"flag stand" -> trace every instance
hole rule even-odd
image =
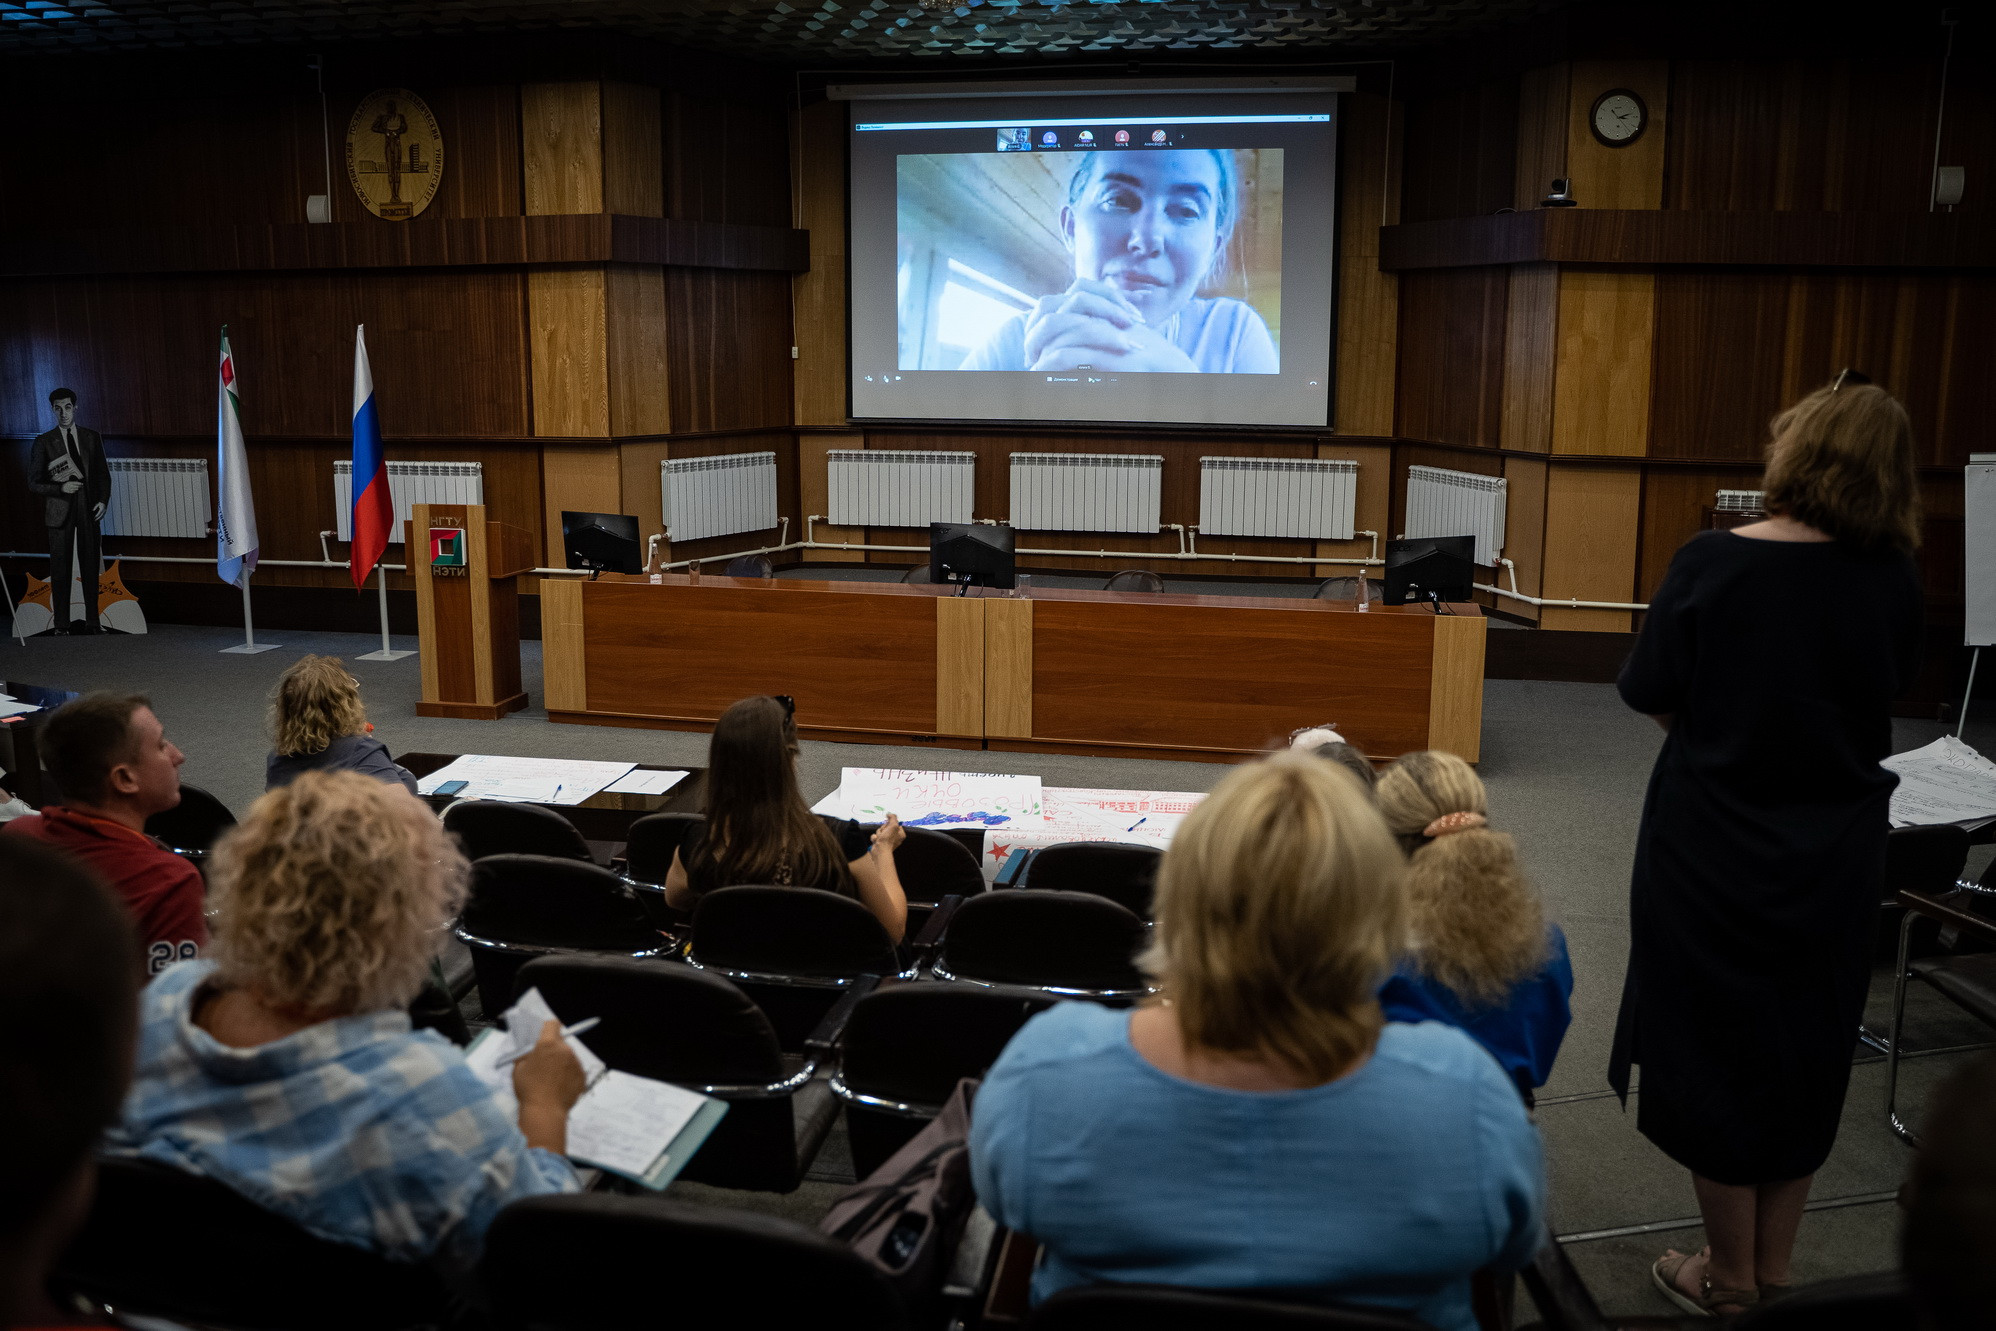
[[[254,639],[248,574],[245,572],[240,585],[242,591],[245,640],[243,644],[220,650],[225,654],[256,654],[273,649],[278,645],[269,643],[257,644]]]
[[[379,650],[361,655],[355,659],[366,661],[393,661],[416,655],[416,651],[391,649],[390,641],[385,581],[386,577],[386,563],[377,563],[376,569],[381,639],[381,646]]]

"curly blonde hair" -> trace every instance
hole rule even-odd
[[[1375,996],[1404,942],[1403,857],[1357,777],[1340,766],[1291,750],[1235,769],[1186,817],[1163,860],[1157,880],[1155,943],[1138,961],[1170,997],[1187,1043],[1209,1050],[1262,1057],[1323,1083],[1339,1075],[1374,1045],[1384,1020]]]
[[[1423,831],[1438,818],[1454,813],[1486,814],[1487,800],[1483,783],[1465,760],[1439,750],[1407,753],[1381,773],[1375,796],[1388,824],[1410,853],[1407,884],[1415,966],[1474,1006],[1495,1004],[1518,982],[1537,971],[1548,960],[1549,934],[1542,901],[1521,870],[1513,838],[1480,826],[1429,838]]]
[[[403,789],[350,772],[307,773],[255,801],[246,818],[217,845],[212,865],[214,941],[209,951],[224,985],[251,988],[272,1004],[318,1012],[359,1013],[406,1006],[420,989],[444,927],[462,905],[469,865],[433,813]]]
[[[300,659],[282,674],[270,696],[268,723],[277,754],[285,757],[322,753],[334,740],[365,731],[368,722],[357,684],[339,657],[312,655]]]

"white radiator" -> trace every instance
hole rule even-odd
[[[1012,453],[1010,469],[1010,525],[1018,529],[1042,531],[1158,532],[1160,517],[1162,455]]]
[[[829,519],[835,525],[873,527],[925,527],[932,522],[970,523],[972,519],[976,455],[972,452],[943,452],[879,450],[831,450],[827,452]]]
[[[1757,490],[1732,490],[1722,489],[1717,492],[1716,508],[1721,511],[1732,512],[1759,512],[1763,510],[1764,492]]]
[[[773,451],[684,459],[668,459],[661,463],[661,496],[665,525],[671,542],[681,542],[777,527],[777,467]]]
[[[1342,540],[1354,537],[1357,461],[1345,460],[1203,457],[1201,463],[1199,531],[1202,535],[1301,538]]]
[[[120,458],[107,460],[111,483],[110,499],[100,529],[103,535],[201,538],[209,535],[212,512],[207,459],[140,459]]]
[[[414,504],[483,504],[481,463],[389,461],[386,465],[394,516],[391,544],[399,544]],[[351,540],[352,481],[350,460],[334,462],[334,488],[337,540]]]
[[[1506,483],[1502,478],[1418,465],[1409,467],[1404,534],[1408,537],[1440,537],[1469,535],[1475,538],[1475,563],[1493,566],[1504,545],[1506,512]]]

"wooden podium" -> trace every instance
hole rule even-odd
[[[486,519],[484,505],[418,505],[413,506],[405,534],[406,563],[416,585],[421,658],[422,697],[416,708],[421,716],[493,720],[526,706],[520,675],[517,575],[537,568],[535,542],[526,530]]]

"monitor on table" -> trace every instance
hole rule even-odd
[[[993,588],[1011,588],[1015,586],[1015,532],[1009,525],[940,523],[930,523],[931,579],[936,584],[950,583],[966,588],[971,585]]]
[[[642,571],[643,562],[638,533],[638,520],[635,516],[618,514],[562,511],[562,528],[566,565],[569,569],[589,569],[592,576],[604,571],[635,574]]]
[[[1384,601],[1391,606],[1413,602],[1465,602],[1474,598],[1474,536],[1453,536],[1400,539],[1387,542]]]

